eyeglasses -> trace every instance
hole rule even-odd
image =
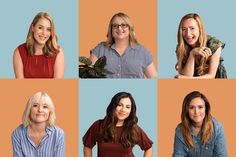
[[[119,29],[120,26],[122,29],[128,28],[126,27],[130,26],[127,24],[121,23],[123,24],[112,24],[112,28],[115,29]]]

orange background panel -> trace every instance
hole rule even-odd
[[[236,153],[235,144],[236,146],[236,125],[234,125],[233,116],[235,114],[236,108],[235,104],[236,104],[235,94],[236,90],[236,80],[199,80],[186,80],[188,79],[180,80],[168,79],[162,80],[158,80],[158,156],[163,157],[167,157],[172,156],[173,151],[174,137],[175,129],[177,125],[180,121],[182,103],[185,96],[192,91],[197,90],[203,93],[208,99],[211,105],[211,112],[213,117],[214,117],[223,124],[225,130],[226,140],[227,144],[228,156],[234,156]]]
[[[66,156],[73,157],[78,157],[78,80],[74,79],[66,80],[55,80],[57,79],[49,80],[18,80],[14,79],[10,80],[3,80],[3,78],[0,82],[0,86],[2,90],[1,93],[1,106],[0,122],[1,126],[0,131],[0,147],[1,149],[0,156],[10,157],[13,153],[12,154],[11,134],[15,128],[21,124],[21,119],[24,109],[29,98],[34,94],[39,91],[44,91],[49,94],[53,101],[56,109],[56,125],[63,129],[65,133],[66,139]]]
[[[89,56],[89,52],[99,43],[106,40],[106,35],[110,19],[115,13],[122,12],[126,13],[131,19],[133,23],[136,36],[139,42],[151,52],[153,56],[153,60],[155,65],[157,65],[157,0],[121,0],[117,1],[107,0],[101,0],[97,1],[91,0],[80,0],[79,3],[79,56]]]

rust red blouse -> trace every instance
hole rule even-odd
[[[19,45],[18,48],[22,60],[23,66],[24,78],[53,78],[54,72],[54,66],[57,55],[55,55],[51,57],[47,57],[43,55],[35,55],[31,56],[27,54],[26,43]]]
[[[132,150],[134,146],[129,148],[124,148],[120,142],[119,144],[119,140],[114,140],[118,142],[107,142],[109,143],[101,142],[96,140],[99,132],[99,128],[101,123],[101,120],[97,120],[99,121],[94,122],[90,128],[88,130],[84,136],[83,139],[84,146],[91,148],[93,148],[96,144],[97,142],[98,146],[98,157],[134,157]],[[139,145],[142,150],[147,150],[152,147],[153,142],[149,139],[145,132],[139,127],[139,133],[138,135],[140,140],[139,141],[137,144]],[[116,127],[116,129],[115,131],[117,136],[115,136],[119,139],[121,135],[123,127],[122,126],[120,127]]]

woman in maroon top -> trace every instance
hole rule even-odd
[[[112,99],[106,111],[106,115],[104,119],[94,122],[83,137],[84,149],[84,157],[92,157],[92,149],[97,143],[98,147],[97,157],[134,157],[132,150],[134,145],[138,144],[143,151],[144,149],[144,157],[152,157],[152,146],[153,142],[152,142],[141,128],[137,125],[138,119],[136,115],[136,105],[131,93],[121,92],[115,95]]]
[[[36,15],[31,24],[29,29],[27,38],[26,42],[17,47],[14,52],[13,59],[14,70],[16,79],[17,78],[64,78],[64,55],[62,50],[59,46],[57,42],[57,37],[53,21],[49,14],[44,12],[41,12]]]

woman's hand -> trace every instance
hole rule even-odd
[[[190,51],[190,55],[197,56],[201,56],[205,58],[207,58],[211,56],[212,54],[211,50],[207,47],[199,47],[195,48]]]

